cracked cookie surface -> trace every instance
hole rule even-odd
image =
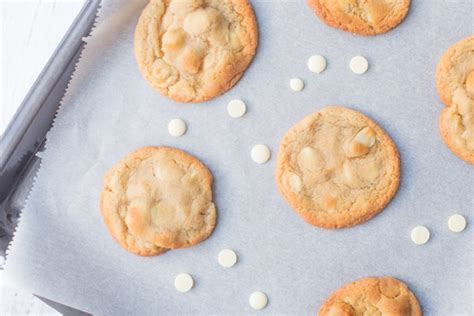
[[[388,135],[373,121],[359,112],[339,106],[330,106],[307,116],[288,130],[281,142],[277,159],[276,180],[279,190],[292,207],[310,224],[326,228],[340,228],[355,225],[366,221],[382,210],[395,194],[398,188],[400,176],[400,166],[398,150]]]
[[[162,94],[180,102],[199,102],[207,100],[219,95],[232,87],[240,78],[252,60],[256,50],[258,37],[256,19],[252,8],[247,0],[151,0],[140,16],[135,33],[135,55],[141,71],[147,81]]]
[[[410,0],[307,0],[308,4],[320,18],[324,22],[330,26],[361,35],[374,35],[384,33],[397,26],[405,17],[409,10],[410,4]]]
[[[452,46],[445,52],[437,66],[436,77],[436,82],[438,93],[441,99],[447,107],[441,112],[439,122],[439,127],[442,138],[451,150],[460,158],[474,165],[474,36],[470,36],[458,42]]]
[[[375,315],[400,316],[421,316],[422,312],[421,308],[416,297],[406,284],[392,277],[367,277],[347,284],[337,290],[326,299],[318,312],[318,316],[352,316]]]
[[[105,222],[110,233],[119,244],[129,251],[139,255],[157,255],[168,249],[187,247],[191,246],[207,238],[213,231],[216,221],[216,209],[212,199],[212,175],[206,166],[196,158],[178,149],[167,147],[144,147],[129,154],[117,164],[108,171],[104,178],[103,188],[100,198],[100,208]]]

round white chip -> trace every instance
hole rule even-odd
[[[184,273],[180,273],[182,274],[177,275],[174,283],[176,290],[183,293],[188,292],[193,287],[194,283],[193,279],[190,274]]]
[[[243,116],[246,112],[246,106],[244,102],[242,100],[238,99],[233,99],[235,100],[232,100],[228,103],[227,108],[228,114],[233,118],[239,118]]]
[[[221,250],[218,255],[218,261],[221,266],[228,268],[234,266],[237,261],[237,256],[235,252],[233,250],[229,249],[223,249],[225,250]]]
[[[411,238],[414,243],[418,245],[422,245],[426,243],[430,238],[430,231],[424,226],[417,226],[411,230]]]
[[[294,91],[298,91],[296,92],[303,90],[304,86],[304,82],[300,79],[298,78],[294,78],[290,80],[290,88]]]
[[[259,310],[264,308],[267,304],[268,303],[268,299],[266,295],[263,292],[257,291],[251,294],[249,298],[249,303],[252,308],[255,309]]]
[[[312,55],[308,60],[308,61],[307,65],[310,71],[314,73],[318,73],[318,74],[322,72],[326,69],[326,64],[327,66],[326,60],[323,56],[319,55]]]
[[[168,126],[168,130],[169,134],[175,137],[179,137],[185,134],[187,129],[186,124],[182,119],[173,119],[169,122]]]
[[[350,61],[350,69],[356,74],[361,74],[365,73],[368,69],[368,62],[366,58],[362,56],[354,56]]]
[[[465,217],[459,214],[455,214],[451,216],[450,216],[448,220],[448,226],[451,231],[456,233],[461,232],[465,229],[466,225],[466,221]]]
[[[261,164],[265,163],[269,160],[271,155],[270,150],[266,145],[260,144],[254,145],[251,151],[251,157],[254,162]]]

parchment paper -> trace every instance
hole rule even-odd
[[[473,32],[473,5],[471,0],[413,0],[409,16],[399,27],[384,35],[373,37],[356,36],[325,26],[303,2],[253,1],[261,34],[256,58],[239,83],[226,94],[203,104],[178,104],[155,92],[141,77],[133,54],[133,31],[145,1],[112,0],[103,2],[97,27],[92,33],[50,134],[39,173],[7,258],[6,275],[14,284],[37,294],[95,314],[251,314],[315,314],[321,303],[331,292],[347,282],[369,275],[391,275],[406,281],[419,298],[426,315],[473,315],[474,168],[453,155],[439,137],[438,116],[443,106],[435,92],[434,73],[437,62],[447,47]],[[330,104],[341,104],[362,111],[376,120],[393,138],[401,152],[402,178],[398,194],[383,212],[367,223],[343,230],[325,230],[308,225],[290,208],[277,191],[274,179],[275,158],[279,142],[285,131],[304,116]],[[135,256],[122,249],[109,235],[99,212],[98,201],[103,175],[107,169],[130,151],[145,145],[170,145],[189,151],[207,164],[215,177],[215,196],[219,217],[216,229],[208,240],[194,247],[148,258]],[[272,149],[272,160],[264,166],[250,160],[250,148],[257,143],[267,144]],[[241,98],[248,104],[248,112],[243,119],[232,119],[226,113],[226,103],[233,98]],[[174,276],[181,272],[193,274],[196,287],[187,294],[178,293],[173,286]],[[408,235],[415,225],[427,225],[433,236],[426,246],[415,246]],[[217,253],[224,248],[232,248],[239,254],[239,262],[234,268],[224,269],[217,264]],[[327,56],[328,68],[319,76],[308,71],[306,64],[308,57],[315,53]],[[268,293],[269,303],[266,309],[256,312],[248,306],[248,295],[257,289]],[[177,116],[187,121],[188,131],[183,138],[173,138],[167,134],[167,122]],[[447,218],[454,213],[460,213],[467,217],[470,226],[463,233],[455,234],[448,230]],[[348,67],[349,59],[358,54],[367,56],[370,70],[363,76],[352,74]],[[303,78],[307,86],[300,94],[289,90],[289,78]]]

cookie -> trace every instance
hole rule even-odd
[[[108,171],[104,178],[103,188],[100,198],[100,209],[109,232],[118,243],[127,250],[136,254],[146,256],[159,254],[166,250],[191,246],[207,238],[212,232],[216,223],[216,209],[212,199],[212,186],[213,178],[207,167],[196,158],[176,148],[164,147],[144,147],[129,154],[122,160]]]
[[[470,36],[460,41],[449,48],[444,54],[438,64],[436,72],[436,85],[440,98],[447,107],[441,112],[439,122],[439,127],[442,138],[451,150],[460,158],[474,165],[474,36]]]
[[[287,131],[281,142],[277,159],[276,180],[279,190],[292,207],[310,224],[325,228],[340,228],[355,225],[366,221],[382,210],[395,194],[398,188],[400,176],[400,164],[398,151],[394,143],[381,127],[361,113],[341,106],[331,106],[307,116]]]
[[[151,0],[140,16],[135,33],[135,54],[140,70],[147,81],[162,94],[180,102],[201,102],[212,98],[221,94],[232,87],[240,78],[255,54],[258,37],[257,25],[253,9],[247,0],[227,0],[223,1],[207,0]]]
[[[406,284],[392,277],[367,277],[347,284],[334,292],[325,300],[318,313],[318,316],[352,316],[375,315],[406,316],[422,316],[422,311],[420,305],[416,297]]]
[[[323,22],[330,26],[361,35],[375,35],[387,32],[398,25],[405,17],[409,10],[410,4],[410,0],[369,0],[365,1],[355,0],[307,0],[308,5],[311,7]]]

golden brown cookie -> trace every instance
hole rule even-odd
[[[422,310],[415,296],[410,290],[405,283],[391,277],[367,277],[347,284],[334,292],[325,300],[318,313],[318,316],[355,316],[376,315],[399,316],[422,316]]]
[[[146,80],[162,94],[181,102],[198,102],[207,100],[219,95],[232,87],[240,78],[252,60],[256,50],[258,37],[256,19],[252,8],[247,0],[151,0],[141,14],[135,33],[135,55],[141,71]]]
[[[144,147],[129,154],[109,170],[104,178],[104,183],[100,201],[100,208],[105,222],[110,233],[119,244],[129,251],[143,256],[159,254],[167,249],[189,247],[207,238],[212,232],[216,223],[216,209],[212,199],[212,175],[206,166],[196,158],[178,149],[167,147]]]
[[[437,89],[441,99],[448,107],[443,110],[440,115],[439,125],[441,136],[450,149],[460,158],[474,165],[474,36],[470,36],[458,42],[449,48],[442,57],[437,67],[436,78]]]
[[[405,17],[409,10],[410,4],[410,0],[307,0],[309,5],[321,19],[325,23],[330,26],[361,35],[375,35],[387,32],[398,25]]]
[[[277,159],[276,180],[279,190],[293,208],[310,224],[326,228],[340,228],[355,225],[366,221],[382,210],[395,194],[398,188],[400,176],[400,166],[398,150],[393,142],[383,129],[370,119],[359,112],[338,106],[331,106],[307,116],[288,130],[281,142]]]

